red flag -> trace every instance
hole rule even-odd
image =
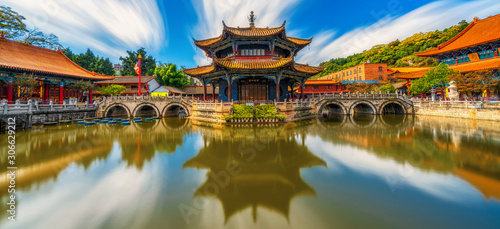
[[[141,63],[140,62],[140,58],[134,67],[135,72],[139,75],[140,75],[140,71],[141,73],[140,68]]]

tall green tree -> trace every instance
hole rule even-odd
[[[383,93],[387,93],[387,92],[391,93],[395,93],[397,90],[392,83],[388,83],[386,84],[381,86],[376,90]]]
[[[421,94],[429,92],[431,88],[435,87],[436,88],[440,88],[444,89],[449,82],[450,78],[454,78],[456,76],[461,74],[455,70],[447,67],[448,65],[441,63],[436,67],[429,70],[422,78],[412,81],[410,85],[410,93],[414,95]]]
[[[0,6],[0,31],[4,32],[4,36],[7,38],[29,44],[45,48],[53,49],[57,49],[63,46],[60,44],[57,36],[53,34],[47,34],[41,31],[37,28],[28,29],[25,23],[24,24],[25,17],[12,10],[10,7]]]
[[[120,71],[120,75],[123,76],[137,76],[137,74],[134,69],[135,64],[137,63],[139,58],[138,59],[139,53],[142,57],[142,59],[141,64],[142,70],[141,74],[147,76],[152,76],[154,73],[156,66],[156,60],[151,56],[146,53],[145,49],[141,47],[141,48],[136,51],[127,51],[128,56],[124,57],[119,57],[122,62],[122,70]]]
[[[110,85],[96,88],[98,89],[96,90],[102,94],[107,95],[119,95],[126,91],[126,87],[122,85],[112,84]]]
[[[157,67],[156,68],[153,75],[154,75],[161,85],[176,87],[180,88],[185,86],[191,83],[191,82],[185,74],[179,69],[176,68],[178,67],[174,64],[168,63],[170,64],[161,64]]]
[[[78,54],[73,53],[70,48],[67,48],[62,50],[65,55],[74,62],[83,68],[87,70],[102,74],[109,75],[115,75],[115,71],[113,65],[109,59],[110,58],[106,58],[97,56],[89,49],[84,53]]]

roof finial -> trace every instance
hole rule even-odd
[[[253,28],[255,25],[255,21],[257,17],[254,16],[254,12],[252,11],[251,10],[250,17],[249,15],[248,19],[250,23],[250,27]]]

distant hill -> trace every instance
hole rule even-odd
[[[424,66],[436,66],[437,62],[430,58],[417,57],[414,53],[434,48],[454,37],[470,24],[464,20],[456,25],[445,29],[441,31],[439,30],[423,33],[417,33],[401,41],[397,40],[386,44],[373,46],[370,50],[366,50],[361,53],[356,54],[343,58],[336,58],[320,64],[320,65],[325,67],[323,72],[313,77],[315,78],[355,66],[368,61],[371,63],[386,63],[391,67]]]

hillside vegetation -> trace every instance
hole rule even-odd
[[[430,58],[424,58],[418,57],[413,53],[424,51],[438,46],[454,37],[470,24],[464,20],[456,25],[445,29],[441,31],[439,30],[423,33],[424,32],[417,33],[401,41],[397,40],[386,44],[373,46],[371,49],[343,58],[336,58],[320,64],[325,67],[323,72],[315,76],[316,78],[334,72],[349,68],[368,61],[371,63],[386,63],[391,67],[424,66],[437,66],[438,63],[434,60]]]

